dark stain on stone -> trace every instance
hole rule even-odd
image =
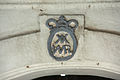
[[[87,6],[90,8],[91,6],[92,5]]]
[[[33,7],[32,5],[32,9],[33,11]]]
[[[26,68],[30,68],[30,66],[26,66]]]
[[[96,64],[99,65],[99,63]]]
[[[40,11],[43,11],[41,8]]]
[[[60,63],[63,65],[63,62]]]

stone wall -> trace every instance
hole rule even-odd
[[[64,73],[66,74],[85,75],[94,75],[112,78],[115,79],[120,79],[120,23],[120,0],[0,0],[0,80],[8,80],[12,79],[19,80],[25,80],[34,78],[42,76],[52,75]],[[64,61],[57,61],[50,56],[47,49],[47,42],[49,35],[50,30],[47,28],[45,24],[47,19],[52,18],[58,18],[61,14],[66,16],[69,19],[73,19],[71,18],[78,20],[79,24],[78,28],[75,32],[76,38],[77,36],[78,45],[77,50],[75,54],[70,60]]]

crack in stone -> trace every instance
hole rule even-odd
[[[11,35],[6,36],[2,38],[0,38],[0,41],[12,38],[22,36],[36,33],[40,32],[40,30],[35,30],[33,31],[29,31],[17,34]],[[84,30],[92,31],[99,32],[107,33],[116,35],[120,36],[120,32],[107,30],[99,29],[87,27],[84,27]]]
[[[40,32],[40,30],[35,30],[33,31],[29,31],[17,34],[14,34],[10,35],[0,38],[0,41],[12,38],[22,36],[30,34],[32,34]]]
[[[112,34],[120,36],[120,32],[116,31],[107,30],[101,29],[92,28],[88,27],[85,27],[83,28],[89,31],[101,32],[106,33]]]

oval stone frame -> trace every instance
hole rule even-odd
[[[77,41],[75,36],[73,32],[70,30],[63,27],[57,29],[53,29],[50,33],[50,36],[49,36],[47,44],[49,45],[47,45],[48,51],[50,55],[51,56],[58,61],[64,61],[69,59],[73,57],[76,51],[77,47]],[[63,57],[57,57],[53,56],[52,52],[53,53],[52,51],[51,44],[51,43],[55,34],[58,32],[59,32],[62,31],[69,33],[67,34],[70,34],[71,37],[73,42],[73,48],[72,55],[71,56]]]
[[[76,37],[74,33],[75,31],[75,27],[73,28],[69,26],[68,26],[72,19],[68,21],[66,21],[63,19],[62,21],[68,24],[64,25],[62,25],[58,22],[62,20],[60,20],[61,17],[64,18],[64,16],[60,16],[59,20],[57,21],[56,22],[54,18],[54,21],[51,17],[51,21],[49,18],[48,21],[46,23],[47,27],[50,28],[51,31],[50,32],[49,39],[48,37],[47,45],[48,51],[51,57],[58,61],[65,61],[71,59],[74,55],[76,51],[77,47],[77,41]],[[54,53],[53,53],[51,45],[53,38],[57,32],[62,32],[60,31],[67,32],[69,34],[72,39],[73,45],[72,55],[71,55],[64,57],[58,57],[54,56]],[[50,25],[47,24],[50,22],[52,22],[53,21],[58,24],[55,24],[58,26],[54,27]],[[77,23],[79,22],[75,22]],[[79,24],[75,24],[77,25]]]

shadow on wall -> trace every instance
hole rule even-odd
[[[70,75],[64,76],[57,75],[53,76],[47,76],[34,79],[32,80],[115,80],[113,79],[102,77],[95,76],[87,75]]]

